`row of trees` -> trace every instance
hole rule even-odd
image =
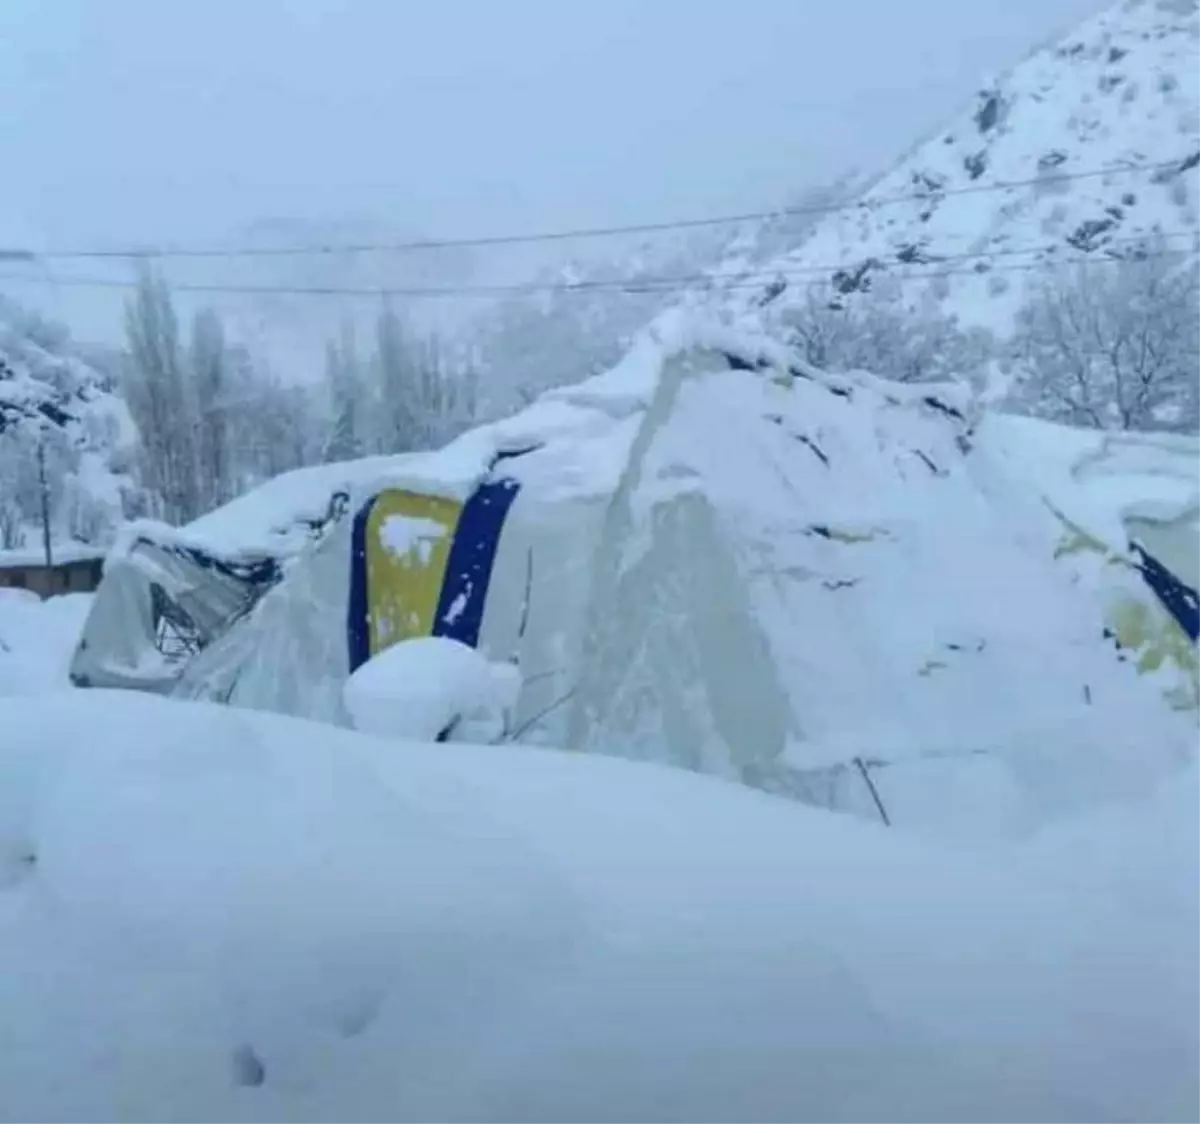
[[[321,460],[338,461],[373,454],[398,453],[440,446],[470,426],[480,417],[479,377],[471,364],[445,346],[438,338],[414,335],[391,305],[385,302],[376,319],[373,340],[365,350],[359,346],[353,323],[345,323],[338,339],[327,344],[325,396],[329,415],[321,440]]]
[[[314,386],[288,385],[227,338],[220,317],[210,308],[195,313],[185,334],[168,288],[161,278],[146,272],[127,308],[125,349],[117,364],[119,387],[141,435],[134,474],[145,509],[172,522],[184,522],[280,472],[311,463],[436,447],[482,419],[511,410],[543,388],[581,378],[613,361],[629,334],[670,295],[566,294],[504,305],[466,349],[415,333],[396,309],[384,303],[367,333],[348,321],[327,348],[324,382]],[[1149,246],[1119,262],[1047,269],[1028,290],[1006,338],[957,323],[930,289],[912,301],[912,287],[880,275],[868,289],[846,296],[816,284],[778,315],[778,323],[809,363],[833,370],[860,369],[905,382],[968,379],[981,386],[1001,372],[1008,387],[1006,405],[1034,415],[1077,425],[1114,429],[1195,431],[1200,425],[1200,276],[1194,259]],[[79,462],[80,430],[69,450],[58,433],[47,438],[54,509],[79,509],[73,533],[85,538],[94,513],[67,465]],[[31,460],[12,440],[0,454],[0,473],[26,502],[13,505],[9,539],[42,495]]]
[[[227,338],[220,317],[210,308],[195,313],[185,341],[169,288],[161,278],[146,272],[126,310],[127,347],[120,385],[140,435],[138,472],[157,516],[180,524],[281,472],[308,464],[430,447],[444,442],[472,424],[477,416],[477,381],[469,368],[453,361],[436,339],[421,338],[407,329],[400,315],[386,303],[376,318],[374,337],[366,348],[359,347],[352,322],[328,345],[325,385],[289,386]]]
[[[172,522],[184,522],[222,503],[259,480],[306,462],[310,457],[311,405],[306,390],[285,386],[268,371],[253,366],[246,350],[228,343],[219,317],[207,308],[195,314],[185,341],[169,289],[162,279],[147,272],[126,309],[126,353],[119,383],[140,435],[137,469],[155,514]]]
[[[908,304],[903,284],[895,278],[881,277],[864,293],[855,294],[853,300],[840,295],[829,284],[813,284],[780,317],[789,340],[803,358],[818,368],[841,371],[862,370],[902,382],[942,381],[962,379],[977,380],[997,351],[993,334],[981,328],[963,328],[954,317],[946,313],[931,292],[915,305]]]
[[[911,303],[901,281],[880,276],[868,290],[845,297],[823,283],[811,287],[778,318],[791,341],[814,366],[837,370],[864,370],[904,382],[966,380],[981,386],[998,373],[1009,388],[1004,406],[1032,415],[1077,426],[1106,429],[1196,431],[1200,426],[1200,271],[1194,258],[1152,243],[1118,261],[1108,260],[1045,268],[1028,288],[1005,337],[978,327],[966,328],[945,311],[936,290],[927,290]]]

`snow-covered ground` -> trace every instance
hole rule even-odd
[[[446,696],[455,676],[475,692],[487,667],[432,640],[396,646],[350,679],[351,710],[388,739],[272,714],[122,692],[67,690],[64,670],[90,600],[0,591],[0,959],[11,968],[0,976],[0,1119],[423,1120],[1192,1120],[1200,1110],[1200,775],[1194,761],[1164,773],[1159,746],[1138,771],[1121,751],[1121,785],[1017,838],[976,823],[969,850],[663,767],[541,748],[406,741],[416,722],[430,736],[456,711]],[[1089,443],[1068,453],[1061,438],[1062,476],[1040,481],[1062,500],[1069,485],[1104,489],[1142,467],[1136,446]],[[996,458],[1030,447],[1018,424],[978,433]],[[978,811],[1003,800],[1003,776],[980,770],[970,806]],[[923,805],[962,799],[924,771],[915,782]],[[1112,505],[1078,508],[1099,534]],[[1165,472],[1159,499],[1178,507],[1176,474]],[[1035,771],[1045,789],[1054,756],[1040,746]]]
[[[677,770],[529,748],[428,745],[385,740],[283,717],[138,695],[90,691],[0,702],[0,925],[3,1119],[814,1120],[1195,1120],[1197,1109],[1197,773],[1193,767],[1147,799],[1045,831],[1027,843],[967,859],[876,827]]]
[[[61,690],[68,685],[68,669],[71,656],[92,600],[89,594],[69,594],[53,597],[44,602],[31,592],[21,589],[0,588],[0,696],[29,694]]]

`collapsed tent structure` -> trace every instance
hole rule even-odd
[[[439,452],[301,470],[181,530],[140,523],[113,552],[71,669],[78,685],[135,687],[347,724],[341,687],[362,662],[401,639],[446,635],[520,667],[523,685],[507,729],[509,739],[674,763],[885,819],[975,814],[965,794],[991,769],[1013,796],[1000,815],[1021,821],[1037,814],[1027,775],[1052,776],[1063,800],[1087,790],[1078,755],[1146,771],[1191,748],[1196,729],[1197,443],[1189,438],[1112,437],[979,412],[961,387],[905,386],[809,369],[773,343],[677,315],[657,323],[612,372],[547,395],[516,417],[472,431]]]

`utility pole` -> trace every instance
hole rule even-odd
[[[50,514],[49,491],[46,475],[45,460],[45,447],[44,436],[40,436],[37,445],[37,456],[43,543],[45,563],[48,568],[53,566],[50,527]]]

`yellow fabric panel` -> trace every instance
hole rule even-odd
[[[372,656],[401,640],[431,635],[445,573],[448,555],[462,507],[458,501],[399,490],[382,491],[374,501],[366,524],[365,549],[368,612],[370,627],[370,649]]]

